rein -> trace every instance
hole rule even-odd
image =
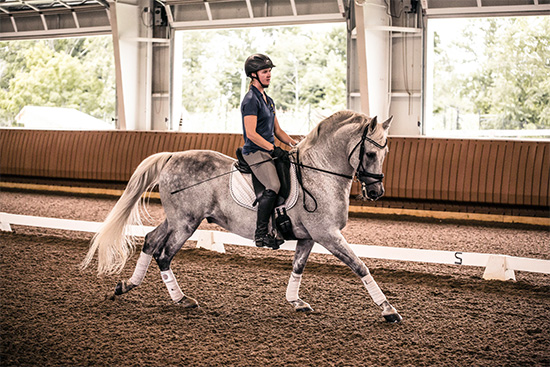
[[[318,204],[314,196],[304,187],[302,173],[301,169],[302,167],[320,171],[326,173],[332,174],[352,179],[352,177],[350,176],[340,174],[328,171],[314,167],[304,165],[299,162],[299,149],[296,149],[296,162],[291,161],[291,163],[295,165],[297,169],[296,170],[296,175],[298,182],[304,193],[303,198],[303,207],[308,213],[312,213],[316,211],[318,207]],[[314,209],[310,210],[307,208],[306,201],[306,194],[313,200],[314,204]]]

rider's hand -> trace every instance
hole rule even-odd
[[[288,152],[279,147],[275,147],[273,151],[271,151],[271,155],[273,158],[284,159],[288,159]]]

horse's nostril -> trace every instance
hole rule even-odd
[[[379,196],[377,191],[375,190],[369,190],[368,192],[368,196],[373,199],[378,197]]]

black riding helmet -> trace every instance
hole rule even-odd
[[[271,60],[268,56],[261,54],[253,54],[246,59],[245,66],[245,72],[247,76],[252,78],[252,73],[255,73],[261,70],[275,67]]]

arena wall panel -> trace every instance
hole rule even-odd
[[[479,203],[505,205],[549,206],[550,141],[534,141],[475,139],[450,139],[419,137],[389,137],[389,153],[384,164],[386,197],[400,200],[437,201],[453,203]],[[48,178],[73,180],[126,182],[142,159],[152,154],[164,151],[180,151],[194,149],[211,149],[235,158],[235,150],[243,143],[241,134],[214,134],[132,131],[61,131],[2,129],[0,133],[0,174],[4,177]],[[353,183],[352,196],[360,193],[360,184]]]

